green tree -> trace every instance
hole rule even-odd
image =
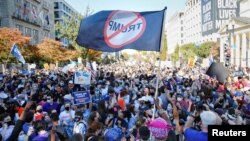
[[[127,53],[125,52],[121,54],[121,59],[125,61],[129,59],[130,55]]]
[[[176,63],[179,59],[180,56],[179,55],[180,48],[178,44],[177,43],[174,53],[171,54],[171,58],[174,63]]]
[[[160,57],[162,61],[165,61],[167,57],[167,53],[168,49],[167,44],[167,39],[165,34],[163,34],[163,45],[161,49],[161,52]]]
[[[195,52],[197,56],[201,58],[205,58],[209,57],[211,50],[212,46],[213,48],[214,42],[206,42],[202,44],[201,45],[199,48],[196,48]]]
[[[192,43],[188,43],[190,44],[185,44],[180,47],[180,51],[182,59],[187,60],[189,59],[187,58],[191,58],[195,57],[196,53],[195,55],[195,49],[196,51],[195,45]]]
[[[84,47],[79,46],[76,42],[76,39],[78,35],[78,33],[80,26],[80,22],[86,17],[90,15],[91,15],[92,12],[88,6],[83,16],[79,14],[80,15],[76,15],[77,17],[76,19],[65,17],[63,17],[63,20],[55,24],[55,28],[56,34],[57,34],[59,38],[67,38],[69,41],[70,42],[69,49],[73,49],[79,51],[80,53],[80,55],[83,59],[92,58],[90,59],[94,58],[98,60],[96,57],[100,57],[100,52],[92,50],[90,50]]]
[[[70,46],[74,48],[74,49],[81,50],[81,47],[77,44],[75,40],[76,40],[78,33],[78,32],[80,25],[80,21],[84,18],[80,15],[77,15],[77,18],[75,19],[70,18],[66,17],[63,17],[63,21],[58,22],[55,24],[55,28],[56,34],[57,34],[59,38],[67,38],[69,40],[70,44]]]

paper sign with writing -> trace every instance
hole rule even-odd
[[[73,92],[74,102],[75,105],[84,104],[92,102],[91,101],[91,99],[89,91],[80,91],[78,92]]]
[[[75,84],[86,85],[90,85],[91,77],[91,73],[89,72],[77,71],[76,73],[75,71],[74,78],[74,82]]]

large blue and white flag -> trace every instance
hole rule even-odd
[[[15,44],[14,43],[11,49],[11,53],[15,58],[16,56],[16,59],[23,63],[24,64],[25,64],[25,60],[22,55],[20,51],[19,50],[18,46]]]
[[[159,11],[140,12],[124,11],[117,10],[115,11],[101,11],[93,15],[83,19],[81,23],[76,42],[81,46],[92,49],[107,52],[114,52],[119,51],[125,49],[131,49],[149,51],[160,51],[161,40],[162,34],[164,17],[166,8],[165,10]]]

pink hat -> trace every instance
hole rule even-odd
[[[168,136],[169,131],[172,129],[172,126],[168,124],[165,120],[161,118],[157,118],[157,119],[150,121],[149,121],[148,125],[149,129],[154,137],[159,140],[162,140],[167,138]]]

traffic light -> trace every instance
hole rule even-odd
[[[231,52],[229,44],[225,43],[224,45],[224,49],[225,61],[225,65],[226,67],[230,66]]]

